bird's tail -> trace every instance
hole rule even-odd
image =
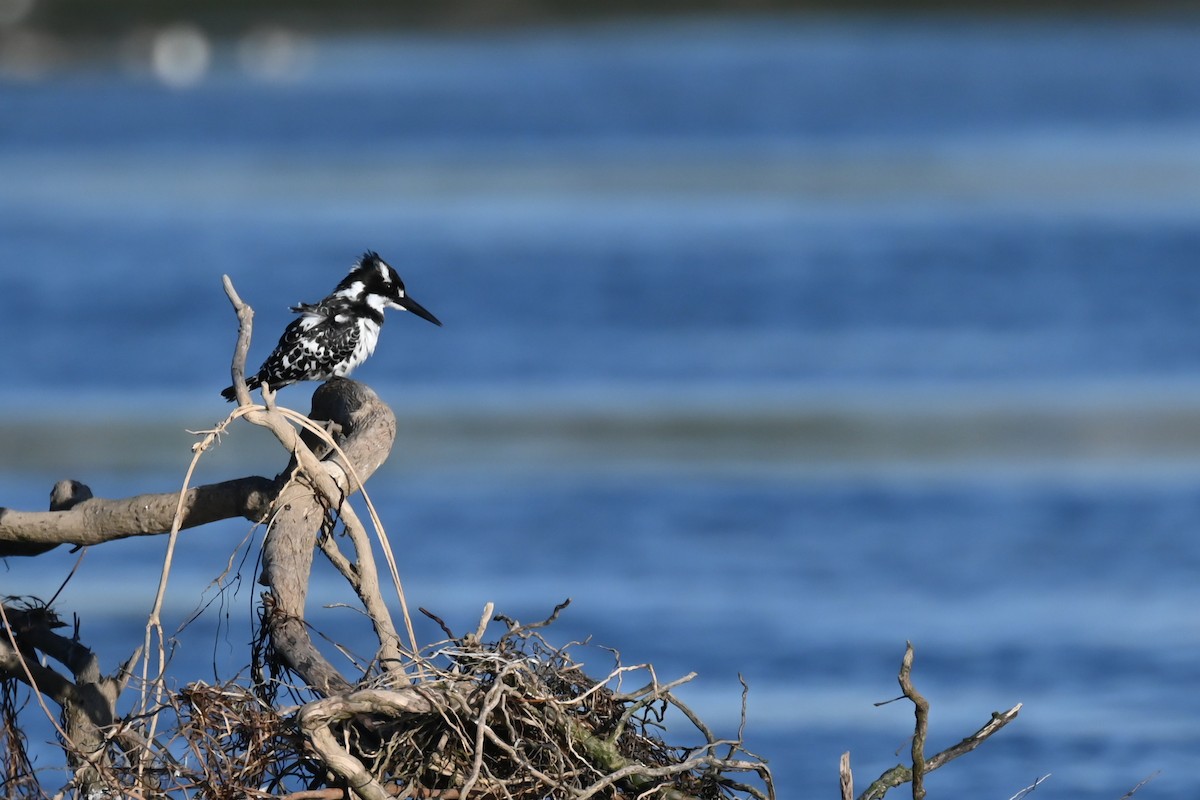
[[[221,391],[221,396],[225,398],[227,402],[234,402],[236,398],[235,386],[231,385]],[[257,375],[245,377],[248,387],[252,390],[257,387],[261,382]]]

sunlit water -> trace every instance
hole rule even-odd
[[[850,749],[860,789],[907,752],[911,709],[889,700],[906,639],[917,647],[916,685],[933,702],[931,748],[949,746],[1019,701],[1021,718],[978,751],[929,777],[931,795],[1006,798],[1049,772],[1044,796],[1114,798],[1159,770],[1139,797],[1189,798],[1200,739],[1199,498],[1200,338],[1195,334],[1200,250],[1200,29],[1175,23],[783,21],[650,24],[471,36],[351,38],[308,42],[292,73],[271,81],[244,72],[235,46],[218,44],[209,76],[183,91],[112,64],[0,84],[0,338],[3,348],[0,503],[39,510],[54,480],[76,476],[105,497],[177,488],[188,463],[190,435],[220,419],[236,323],[219,285],[225,272],[256,310],[256,364],[298,300],[317,300],[363,248],[379,249],[446,328],[390,317],[377,355],[358,371],[400,414],[400,445],[369,487],[398,553],[408,598],[465,631],[486,603],[526,621],[574,598],[553,632],[564,642],[589,636],[668,677],[700,673],[683,695],[726,735],[737,731],[741,673],[750,687],[746,743],[773,763],[783,798],[835,796],[838,755]],[[171,630],[218,593],[208,585],[233,561],[245,576],[182,633],[174,665],[182,682],[242,666],[255,596],[248,523],[228,522],[182,536],[167,603]],[[112,669],[140,642],[166,544],[157,537],[92,548],[57,604]],[[239,429],[200,467],[199,482],[278,470],[284,457],[262,435]],[[4,593],[52,595],[76,557],[60,552],[10,564],[0,581]],[[346,598],[324,571],[312,590],[313,605]],[[304,409],[308,390],[288,389],[282,401]],[[341,630],[353,612],[331,610],[322,619]]]

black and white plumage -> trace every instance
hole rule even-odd
[[[252,390],[265,382],[272,391],[299,381],[344,377],[373,353],[384,321],[384,309],[391,308],[409,311],[439,326],[440,321],[409,296],[397,272],[374,252],[368,251],[357,261],[331,294],[316,304],[300,303],[291,309],[301,315],[288,325],[274,350],[255,374],[247,376],[246,382]],[[229,386],[220,393],[229,401],[235,400],[234,386]]]

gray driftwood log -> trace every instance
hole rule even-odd
[[[127,498],[111,499],[93,497],[90,489],[79,481],[65,480],[56,484],[52,492],[51,510],[47,512],[24,511],[0,507],[0,557],[34,556],[64,544],[84,546],[135,536],[156,535],[170,531],[179,501],[179,492],[145,494]],[[276,480],[258,476],[251,476],[192,488],[184,496],[182,528],[191,528],[223,519],[241,517],[257,521],[265,516],[278,490]]]
[[[309,433],[302,437],[304,442],[283,474],[299,474],[304,479],[288,481],[275,499],[263,550],[261,582],[270,588],[266,621],[272,645],[284,664],[299,675],[309,686],[325,696],[350,691],[351,685],[312,644],[304,614],[316,534],[327,535],[338,517],[351,517],[350,509],[342,506],[342,500],[360,489],[359,481],[366,481],[386,459],[395,437],[396,421],[393,412],[365,385],[346,379],[333,379],[314,392],[311,420],[331,423],[330,431],[341,452],[330,450]],[[371,615],[381,639],[381,653],[393,663],[397,638],[386,609],[382,609],[383,621]],[[272,412],[256,412],[247,419],[270,428],[282,441],[296,432],[289,424],[269,417]],[[353,573],[375,579],[374,563],[363,564],[363,559],[371,559],[369,543],[356,552],[360,568]],[[363,602],[379,603],[379,593],[373,590]],[[305,463],[308,458],[321,456],[320,463]]]

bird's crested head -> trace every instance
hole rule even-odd
[[[353,303],[363,302],[380,312],[388,307],[412,312],[426,320],[440,326],[441,322],[407,294],[405,286],[398,273],[374,251],[366,251],[356,262],[335,289],[334,296],[343,298]]]

